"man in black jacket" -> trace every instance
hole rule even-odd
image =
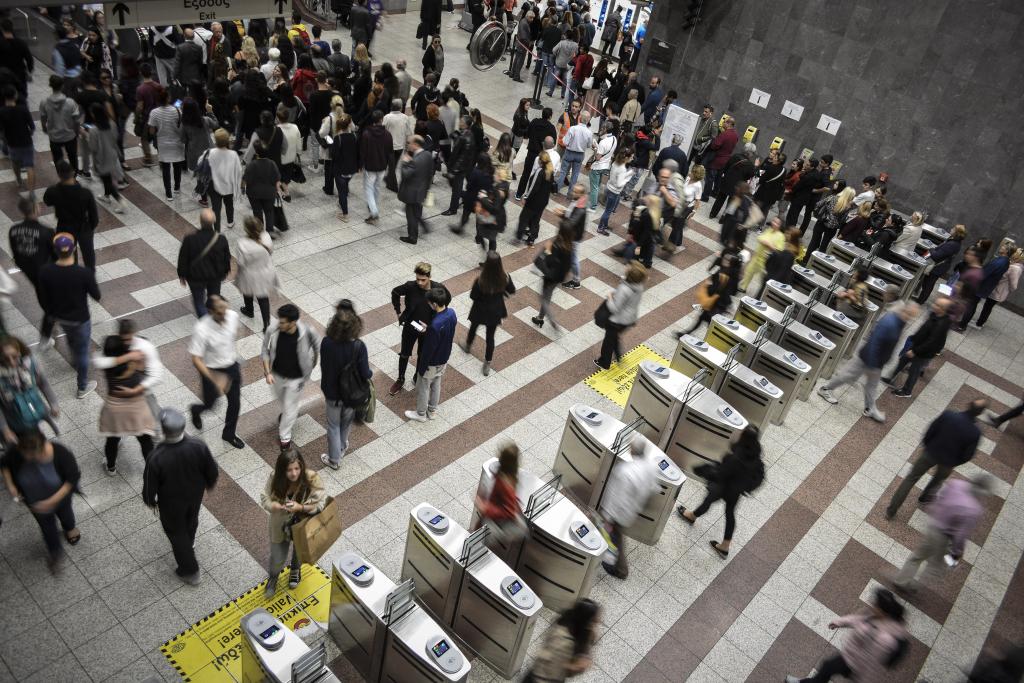
[[[200,213],[200,228],[183,239],[178,253],[177,272],[181,285],[190,289],[197,318],[201,318],[207,314],[206,301],[210,295],[219,295],[222,281],[226,278],[230,270],[230,255],[228,242],[224,235],[215,231],[215,215],[211,209],[203,209]]]
[[[885,519],[892,519],[917,481],[934,466],[934,473],[918,499],[920,503],[925,504],[931,501],[939,487],[952,472],[954,468],[971,460],[974,456],[982,433],[975,422],[988,406],[987,399],[974,399],[962,413],[946,409],[928,427],[922,441],[924,449],[914,462],[911,470],[894,493],[885,511]]]
[[[71,233],[82,253],[82,258],[86,267],[94,270],[96,261],[94,245],[94,233],[99,218],[95,198],[91,191],[83,187],[76,181],[74,168],[64,159],[54,164],[60,181],[46,190],[43,195],[43,203],[54,208],[57,228]]]
[[[535,159],[543,149],[543,142],[548,136],[557,141],[558,134],[550,119],[553,113],[551,107],[545,107],[542,111],[541,116],[530,121],[528,132],[528,144],[527,153],[517,189],[515,199],[521,201],[527,185]]]
[[[61,232],[53,238],[53,249],[57,256],[56,261],[43,266],[39,271],[37,292],[45,315],[58,322],[65,333],[77,375],[77,396],[80,400],[95,389],[97,382],[88,380],[91,322],[88,298],[99,301],[101,296],[93,270],[75,264],[75,240],[69,233]],[[53,347],[53,339],[45,338],[40,341],[40,347]]]
[[[53,260],[52,243],[54,236],[54,230],[40,223],[37,202],[27,197],[18,197],[18,208],[23,218],[22,222],[13,224],[9,232],[9,240],[11,252],[14,262],[33,286],[41,307],[42,303],[39,292],[38,278],[40,269]],[[42,339],[49,339],[52,335],[54,321],[44,312],[40,333]]]
[[[175,48],[174,57],[174,77],[181,85],[186,86],[195,81],[203,81],[203,50],[194,40],[194,31],[190,28],[186,28],[183,33],[185,39]]]
[[[379,209],[380,187],[387,172],[393,146],[391,134],[382,125],[384,115],[379,109],[372,112],[372,124],[364,128],[360,136],[359,147],[359,158],[362,169],[365,198],[369,212],[366,223],[374,225],[379,221]]]
[[[175,573],[191,586],[199,583],[199,569],[193,549],[204,492],[212,489],[218,480],[219,469],[207,445],[201,440],[184,434],[185,418],[179,411],[164,408],[159,415],[164,439],[150,454],[144,469],[142,499],[149,508],[158,508],[162,527],[170,542],[177,566]]]
[[[901,388],[893,390],[894,395],[901,397],[910,397],[917,380],[929,363],[944,347],[951,322],[948,312],[952,302],[948,297],[938,297],[932,305],[932,311],[928,318],[917,331],[908,340],[908,344],[901,355],[897,366],[892,375],[882,379],[887,384],[893,384],[895,377],[909,365],[908,375],[905,383]]]
[[[812,158],[809,162],[805,162],[805,170],[790,192],[790,205],[787,213],[785,228],[796,226],[801,210],[805,211],[800,229],[802,236],[809,225],[815,204],[820,195],[815,191],[827,183],[818,169],[819,164],[817,159]]]
[[[468,115],[460,117],[458,124],[457,134],[454,138],[448,160],[447,167],[452,192],[449,207],[441,215],[452,216],[457,214],[463,192],[465,179],[472,168],[476,157],[475,140],[471,130],[472,120]],[[451,231],[461,234],[462,228],[452,226]]]
[[[447,291],[443,284],[432,282],[431,277],[432,264],[421,262],[415,266],[414,272],[415,280],[407,282],[394,288],[391,294],[392,305],[398,318],[398,323],[402,328],[401,346],[399,354],[398,377],[389,390],[389,395],[393,396],[402,390],[409,361],[414,345],[418,350],[422,342],[423,335],[433,316],[434,312],[427,301],[426,295],[434,285]],[[401,307],[403,298],[405,306],[404,312]]]

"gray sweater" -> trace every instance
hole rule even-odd
[[[644,285],[637,283],[629,283],[623,280],[617,287],[608,303],[608,307],[610,314],[610,321],[621,326],[630,326],[636,323],[639,315],[639,307]]]
[[[76,137],[81,123],[81,114],[77,103],[62,93],[57,93],[49,95],[40,105],[40,121],[43,129],[52,142],[68,142]]]

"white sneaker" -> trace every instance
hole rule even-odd
[[[824,399],[827,402],[834,405],[838,403],[838,399],[833,395],[832,391],[822,386],[817,391],[818,395]]]
[[[105,204],[109,204],[111,201],[111,197],[107,195],[99,195],[98,194],[97,199]]]
[[[39,349],[50,349],[54,348],[55,344],[55,340],[51,337],[45,337],[40,339],[39,344]]]
[[[885,422],[886,417],[884,412],[880,411],[876,408],[877,409],[869,410],[867,409],[863,411],[862,415],[870,418],[877,422],[881,423]]]
[[[234,229],[234,224],[233,222],[229,222],[228,224],[227,222],[227,228],[230,229]]]
[[[119,200],[113,203],[113,209],[112,209],[115,214],[124,214],[124,204]]]
[[[88,382],[85,388],[77,390],[77,398],[81,399],[91,393],[95,390],[97,386],[97,382],[94,380]]]
[[[334,470],[338,470],[340,467],[340,463],[336,464],[331,462],[327,453],[323,453],[320,457],[321,462],[326,466]]]
[[[405,415],[408,419],[413,420],[420,422],[427,422],[427,416],[419,413],[413,410],[409,410],[405,411]]]

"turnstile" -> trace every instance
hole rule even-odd
[[[726,354],[722,351],[703,340],[688,334],[680,335],[677,346],[670,363],[670,369],[692,378],[702,370],[707,370],[712,377],[708,380],[708,386],[715,386],[724,367]]]
[[[436,622],[425,609],[416,603],[412,580],[403,583],[389,594],[385,602],[384,620],[387,627],[381,666],[380,683],[427,683],[462,682],[468,680],[471,666],[453,637]]]
[[[794,264],[792,268],[793,274],[793,287],[804,294],[808,294],[816,288],[828,288],[831,283],[830,278],[818,273],[812,268]]]
[[[379,680],[387,627],[384,621],[386,597],[395,590],[396,585],[365,558],[354,553],[345,553],[333,565],[329,617],[329,633],[342,652],[366,681],[375,682]]]
[[[340,683],[328,667],[326,649],[324,645],[311,649],[302,639],[264,608],[257,608],[240,619],[241,643],[241,667],[243,683]]]
[[[633,414],[628,402],[623,417],[629,420],[628,425],[583,404],[573,405],[558,450],[553,471],[560,476],[564,488],[572,493],[581,504],[590,508],[599,509],[610,473],[617,463],[631,459],[630,449],[633,439],[641,439],[654,468],[654,462],[661,464],[657,470],[659,493],[647,502],[636,523],[624,532],[639,541],[650,544],[657,542],[684,479],[664,453],[659,450],[667,421],[672,419],[674,396],[665,399],[668,411],[649,412],[645,415]],[[593,461],[596,451],[601,451],[601,463]],[[653,364],[658,370],[669,371],[662,366]],[[667,505],[659,505],[668,499]]]
[[[454,591],[457,586],[457,561],[469,532],[447,515],[426,503],[422,503],[413,508],[410,513],[401,573],[402,581],[413,579],[417,598],[435,617],[445,623],[451,623],[451,611],[454,607]]]
[[[513,678],[522,666],[540,610],[543,604],[526,582],[484,544],[488,528],[481,528],[468,536],[461,555],[458,559],[459,577],[451,623],[453,630],[475,653],[504,678]]]
[[[858,336],[859,328],[858,324],[841,312],[831,308],[819,302],[814,302],[805,309],[805,321],[808,326],[819,331],[833,342],[837,348],[835,354],[830,356],[822,370],[821,377],[831,377],[839,363],[849,347]]]
[[[696,466],[702,463],[720,461],[727,451],[733,435],[747,426],[748,422],[737,410],[701,384],[699,375],[684,385],[678,396],[676,409],[663,438],[664,452],[684,471],[693,473]],[[687,379],[678,374],[677,378]]]
[[[524,515],[528,525],[528,535],[514,542],[495,541],[490,547],[529,585],[548,608],[560,611],[589,595],[602,557],[608,547],[601,535],[598,526],[566,496],[559,492],[560,477],[544,482],[523,467],[518,471],[517,498],[525,502]],[[489,496],[498,464],[497,458],[483,463],[478,495]],[[479,514],[474,510],[473,523],[478,523]]]
[[[850,242],[841,239],[835,238],[828,245],[826,249],[827,254],[835,256],[836,259],[847,264],[851,264],[859,258],[867,258],[867,252]]]
[[[919,255],[913,250],[908,251],[893,249],[888,253],[888,259],[892,264],[900,266],[910,274],[911,280],[908,291],[913,294],[923,276],[928,263],[928,260]]]
[[[830,280],[834,277],[835,273],[839,272],[839,284],[844,287],[848,285],[853,265],[839,260],[834,255],[816,251],[811,256],[809,263],[814,270]]]
[[[792,351],[811,365],[811,370],[808,374],[814,378],[808,383],[803,385],[803,389],[809,391],[809,386],[820,377],[829,377],[824,372],[826,367],[833,368],[840,358],[842,349],[823,333],[800,322],[799,316],[803,313],[796,304],[791,304],[785,311],[781,312],[752,297],[745,296],[741,299],[736,315],[737,321],[755,331],[765,324],[769,326],[769,338],[784,348]],[[807,398],[807,394],[799,396],[802,400]]]
[[[899,299],[905,299],[909,296],[914,280],[914,274],[908,270],[904,269],[902,265],[878,258],[871,260],[869,272],[877,279],[884,281],[886,285],[894,285],[899,288]]]
[[[938,227],[925,223],[922,226],[922,235],[926,237],[934,243],[938,244],[947,240],[950,236],[950,232]]]
[[[794,303],[802,308],[810,305],[810,296],[797,290],[791,285],[777,281],[778,280],[769,279],[766,284],[763,292],[761,298],[767,305],[780,311],[784,311],[790,305]]]
[[[615,456],[613,448],[622,446],[619,434],[625,425],[608,415],[585,404],[574,404],[570,410],[552,469],[555,474],[561,476],[561,486],[584,506],[594,507],[599,499]]]
[[[819,365],[805,361],[796,353],[779,345],[768,338],[768,327],[764,326],[755,332],[741,325],[735,320],[723,314],[713,316],[705,341],[712,345],[717,345],[721,351],[724,344],[729,348],[736,345],[741,345],[741,350],[735,357],[752,369],[765,375],[774,385],[804,401],[809,396],[817,376]],[[785,376],[796,371],[797,385],[787,389],[791,377]],[[759,354],[763,358],[759,364],[756,358]]]

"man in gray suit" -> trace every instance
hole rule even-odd
[[[402,156],[401,181],[397,198],[405,204],[408,235],[400,237],[401,241],[411,244],[417,244],[420,225],[425,233],[430,233],[430,228],[422,217],[423,205],[431,184],[434,167],[432,155],[424,149],[424,139],[418,135],[414,135],[409,138],[406,153]]]
[[[177,46],[174,61],[174,77],[180,83],[186,86],[194,81],[203,81],[203,49],[194,42],[194,30],[188,27],[184,31],[184,41]]]

